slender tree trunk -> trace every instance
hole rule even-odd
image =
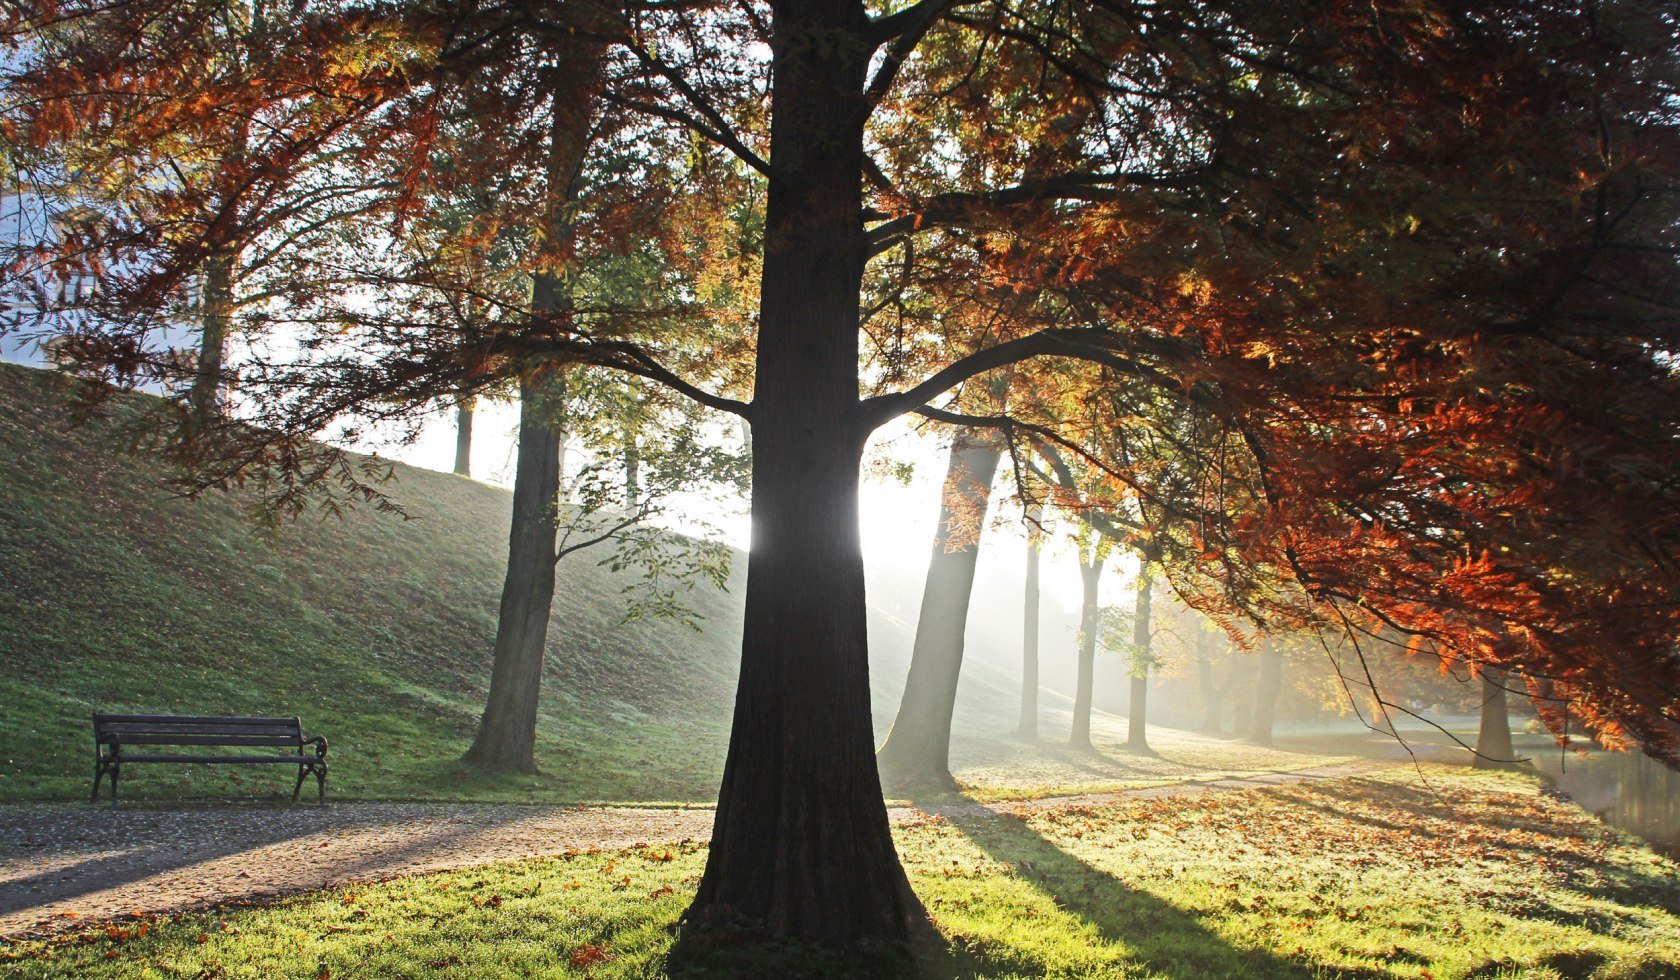
[[[538,697],[555,583],[559,503],[564,443],[564,380],[551,366],[538,363],[521,376],[521,414],[507,574],[501,600],[490,691],[477,737],[463,759],[467,764],[494,771],[533,772]],[[577,233],[569,208],[578,198],[578,175],[587,151],[594,94],[600,78],[599,48],[577,44],[553,74],[550,144],[545,171],[547,194],[543,249],[555,268],[534,276],[532,309],[562,320],[573,312],[571,277],[565,262],[572,258]]]
[[[640,505],[640,452],[638,438],[634,432],[626,432],[624,448],[625,510],[634,513]]]
[[[188,394],[189,407],[196,421],[205,422],[221,414],[224,385],[225,350],[234,308],[233,286],[236,258],[231,251],[217,251],[206,258],[202,267],[202,311],[199,350],[192,384]]]
[[[466,763],[485,770],[527,773],[536,771],[534,748],[540,684],[555,583],[561,430],[559,407],[563,402],[563,385],[552,375],[546,378],[526,377],[521,383],[521,411],[507,571],[501,599],[490,689],[477,736],[463,759]]]
[[[950,733],[964,649],[964,637],[983,523],[1001,450],[989,436],[962,429],[950,448],[947,476],[943,484],[940,519],[934,537],[909,671],[898,715],[878,758],[881,770],[892,779],[909,784],[950,785],[949,758]]]
[[[1483,700],[1480,711],[1480,723],[1474,765],[1479,768],[1497,768],[1511,765],[1515,759],[1509,720],[1506,684],[1508,675],[1505,670],[1488,667],[1481,670]]]
[[[457,401],[457,428],[453,473],[463,476],[471,476],[471,452],[473,435],[474,399],[467,397]]]
[[[1213,666],[1207,654],[1205,637],[1198,635],[1196,642],[1195,653],[1197,671],[1198,689],[1203,705],[1203,719],[1200,727],[1202,732],[1211,734],[1217,730],[1216,684],[1214,678]]]
[[[1093,749],[1090,734],[1093,693],[1093,677],[1098,628],[1098,591],[1104,559],[1094,553],[1089,563],[1081,561],[1082,595],[1076,687],[1070,743],[1075,748]]]
[[[752,406],[753,534],[746,589],[741,663],[733,725],[706,868],[684,922],[684,946],[710,934],[786,937],[851,949],[902,944],[925,915],[896,857],[878,777],[872,729],[863,568],[858,525],[858,481],[868,428],[858,407],[858,307],[867,241],[862,233],[863,89],[871,50],[862,4],[790,0],[774,7],[772,128],[755,390]]]
[[[1247,734],[1248,739],[1258,745],[1269,746],[1273,743],[1273,733],[1276,705],[1282,686],[1284,662],[1283,655],[1268,640],[1261,648],[1254,703]]]
[[[1220,735],[1223,729],[1223,707],[1235,676],[1234,672],[1228,672],[1222,683],[1215,680],[1214,662],[1208,648],[1210,639],[1205,632],[1198,631],[1196,643],[1196,658],[1200,691],[1203,702],[1202,732],[1211,735]]]
[[[1036,528],[1042,516],[1041,507],[1033,506],[1027,513],[1027,556],[1023,611],[1022,678],[1021,707],[1017,730],[1018,737],[1034,741],[1038,740],[1038,706],[1040,682],[1039,663],[1040,607],[1040,536]]]
[[[1151,624],[1152,602],[1152,577],[1149,573],[1148,562],[1143,562],[1140,566],[1135,605],[1127,746],[1130,751],[1144,753],[1149,751],[1147,743],[1147,716],[1148,676],[1152,659],[1152,637]]]

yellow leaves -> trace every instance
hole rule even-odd
[[[1278,348],[1266,341],[1253,341],[1243,345],[1243,358],[1253,360],[1266,360],[1268,367],[1275,367],[1279,356],[1281,352]]]
[[[1197,305],[1206,305],[1211,301],[1213,294],[1213,284],[1207,279],[1194,272],[1186,272],[1179,275],[1175,284],[1176,291],[1179,296],[1191,300]]]

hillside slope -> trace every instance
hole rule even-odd
[[[270,537],[257,532],[234,494],[177,500],[158,485],[165,472],[152,461],[111,449],[112,422],[69,426],[58,375],[0,364],[0,728],[0,798],[77,796],[90,780],[88,713],[101,710],[298,715],[332,740],[333,787],[345,795],[662,799],[708,798],[720,773],[739,637],[739,596],[698,590],[690,602],[705,618],[702,633],[662,620],[620,623],[619,582],[586,552],[563,562],[544,686],[539,753],[545,774],[535,779],[481,780],[454,763],[471,738],[488,674],[510,507],[507,491],[454,476],[398,465],[394,493],[412,519],[360,509],[340,518],[306,518]],[[290,787],[284,775],[246,768],[162,766],[130,773],[136,795],[224,792],[223,781]]]

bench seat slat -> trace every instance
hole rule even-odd
[[[114,741],[124,746],[137,745],[181,745],[274,746],[284,745],[297,746],[303,741],[296,735],[235,736],[231,735],[184,735],[166,734],[148,735],[134,734],[122,736]]]
[[[280,763],[301,764],[315,762],[316,757],[303,755],[269,756],[211,755],[145,755],[131,756],[126,754],[120,757],[122,763],[137,762],[238,763]]]
[[[300,727],[258,726],[244,726],[240,727],[199,725],[193,726],[161,726],[119,725],[102,727],[97,731],[102,735],[152,734],[161,735],[217,735],[236,736],[289,735],[296,737],[301,731]]]

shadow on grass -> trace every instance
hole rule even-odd
[[[1359,977],[1366,973],[1317,969],[1279,957],[1263,949],[1238,948],[1202,923],[1199,917],[1087,865],[1038,835],[1022,818],[980,810],[968,801],[952,805],[941,795],[940,802],[920,801],[921,810],[942,816],[992,860],[1006,864],[1078,923],[1093,928],[1103,942],[1117,946],[1124,958],[1113,965],[1116,970],[1173,978],[1273,978],[1299,980],[1328,976]],[[1037,975],[1052,967],[1035,950],[962,935],[947,938],[929,923],[918,932],[908,950],[849,955],[788,942],[722,942],[679,935],[665,964],[670,976],[688,978],[784,977],[797,978],[969,978]]]
[[[1104,940],[1127,949],[1134,961],[1161,975],[1176,978],[1278,978],[1306,980],[1322,974],[1263,950],[1236,948],[1203,924],[1198,917],[1085,864],[1040,836],[1021,818],[1005,814],[981,814],[970,808],[952,808],[941,814],[991,858],[1012,866],[1016,873],[1050,896],[1058,907],[1094,927]],[[951,975],[982,975],[976,970]]]

